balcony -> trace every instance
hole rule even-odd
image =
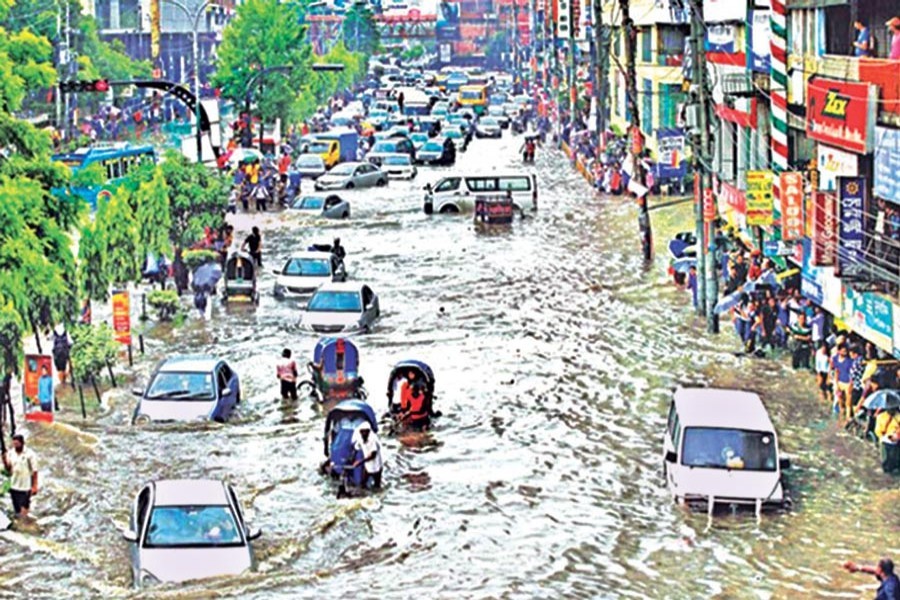
[[[832,79],[870,83],[879,87],[879,106],[878,123],[883,124],[900,126],[900,61],[875,58],[860,58],[849,56],[825,55],[814,59],[814,71],[817,76]]]

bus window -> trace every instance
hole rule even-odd
[[[514,191],[529,191],[531,187],[529,179],[526,177],[511,177],[509,178],[504,178],[501,185],[502,189]]]
[[[468,186],[471,191],[482,192],[498,191],[498,180],[495,178],[482,178],[468,178],[466,181]]]

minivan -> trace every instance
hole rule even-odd
[[[663,470],[667,485],[675,501],[689,505],[704,505],[711,513],[716,505],[753,505],[758,513],[765,506],[783,506],[786,500],[781,471],[790,467],[789,459],[779,457],[778,436],[760,397],[755,393],[736,390],[704,388],[679,388],[674,394],[669,409],[663,445]]]
[[[481,175],[451,176],[440,179],[434,184],[425,185],[424,213],[452,214],[473,211],[475,196],[492,196],[505,195],[508,191],[511,195],[515,206],[519,210],[537,210],[538,202],[538,188],[536,176],[532,174],[518,174],[514,175]]]

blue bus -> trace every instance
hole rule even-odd
[[[150,145],[135,145],[125,142],[108,144],[96,144],[90,147],[80,148],[70,153],[54,154],[52,160],[67,165],[74,173],[95,163],[99,163],[105,169],[105,181],[103,187],[72,187],[71,192],[81,197],[91,206],[91,211],[96,210],[98,193],[103,189],[113,187],[133,169],[148,163],[155,164],[157,159],[156,150]]]

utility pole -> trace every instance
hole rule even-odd
[[[597,157],[601,151],[605,149],[604,134],[606,129],[605,118],[605,91],[606,85],[608,56],[606,52],[606,27],[603,21],[603,11],[602,0],[593,0],[594,28],[592,63],[593,94],[595,102],[595,124],[598,142]]]
[[[622,17],[622,26],[624,34],[624,47],[626,62],[626,75],[627,103],[630,109],[631,123],[631,144],[632,170],[631,179],[641,186],[645,186],[645,176],[640,157],[642,146],[640,142],[641,134],[641,118],[638,99],[636,76],[636,33],[633,20],[630,15],[630,0],[619,0],[619,6]],[[639,213],[638,221],[641,239],[642,252],[645,262],[651,262],[653,248],[649,209],[647,202],[649,192],[637,198]]]
[[[513,18],[512,35],[513,69],[514,75],[513,90],[518,91],[520,76],[521,78],[520,67],[519,42],[518,15],[518,0],[512,0],[512,12]]]
[[[704,30],[703,23],[703,8],[701,0],[691,0],[691,47],[693,58],[692,86],[697,94],[699,113],[699,143],[695,135],[693,163],[698,183],[698,197],[695,208],[698,264],[697,269],[698,309],[702,315],[704,310],[707,318],[707,331],[711,333],[719,333],[719,320],[714,308],[717,302],[718,290],[715,232],[708,216],[704,214],[704,203],[712,202],[713,189],[710,168],[712,160],[712,153],[709,117],[710,99],[707,83],[706,58],[703,49]]]

